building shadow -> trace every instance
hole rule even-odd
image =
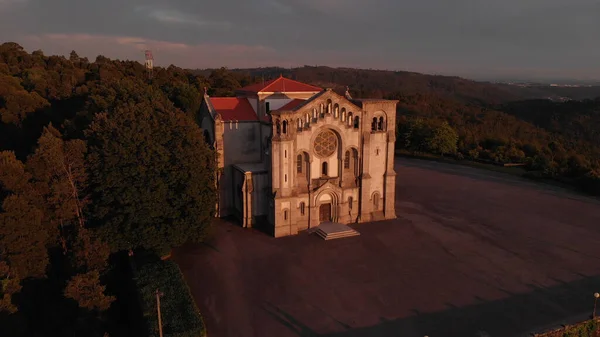
[[[319,333],[309,328],[310,322],[302,322],[286,312],[269,303],[264,304],[263,309],[278,322],[288,328],[295,336],[308,337],[369,337],[428,336],[432,337],[445,336],[488,336],[497,337],[526,336],[591,318],[594,302],[593,293],[600,290],[600,276],[585,277],[577,281],[567,283],[560,280],[554,280],[559,284],[552,287],[540,287],[533,285],[527,285],[533,290],[523,294],[515,294],[501,300],[489,301],[474,295],[474,300],[477,304],[460,307],[451,303],[446,303],[447,310],[429,313],[416,309],[411,310],[415,315],[393,319],[381,318],[379,324],[363,327],[351,327],[340,322],[333,323],[332,327],[340,332],[330,333]],[[356,308],[357,311],[365,311],[369,308]],[[423,302],[428,301],[424,297]]]

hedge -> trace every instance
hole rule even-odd
[[[174,262],[158,260],[145,263],[138,268],[135,280],[142,304],[143,315],[149,337],[159,337],[158,320],[156,304],[156,289],[158,288],[164,295],[160,298],[161,306],[161,314],[164,337],[206,337],[206,330],[200,312],[193,299],[189,289],[178,266]]]

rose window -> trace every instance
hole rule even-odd
[[[320,133],[316,138],[314,142],[314,150],[316,154],[320,157],[328,157],[332,155],[336,151],[338,143],[338,140],[335,134],[332,131],[328,130]]]

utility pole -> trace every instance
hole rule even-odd
[[[164,295],[162,292],[161,293],[157,287],[156,291],[156,295],[157,309],[158,318],[159,336],[162,337],[163,337],[162,324],[161,316],[160,303],[160,297]]]
[[[596,311],[597,301],[600,296],[600,293],[596,293],[598,292],[594,293],[594,297],[595,299],[594,304],[594,308],[592,318],[595,319],[596,317]]]

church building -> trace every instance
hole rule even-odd
[[[347,90],[345,95],[282,77],[270,81],[245,87],[236,91],[236,97],[210,97],[205,92],[198,120],[216,154],[218,199],[216,213],[218,217],[235,217],[245,227],[259,226],[277,237],[295,235],[300,231],[315,227],[324,222],[335,222],[345,224],[367,222],[395,218],[395,191],[394,150],[396,126],[396,106],[398,101],[378,99],[352,99]]]

